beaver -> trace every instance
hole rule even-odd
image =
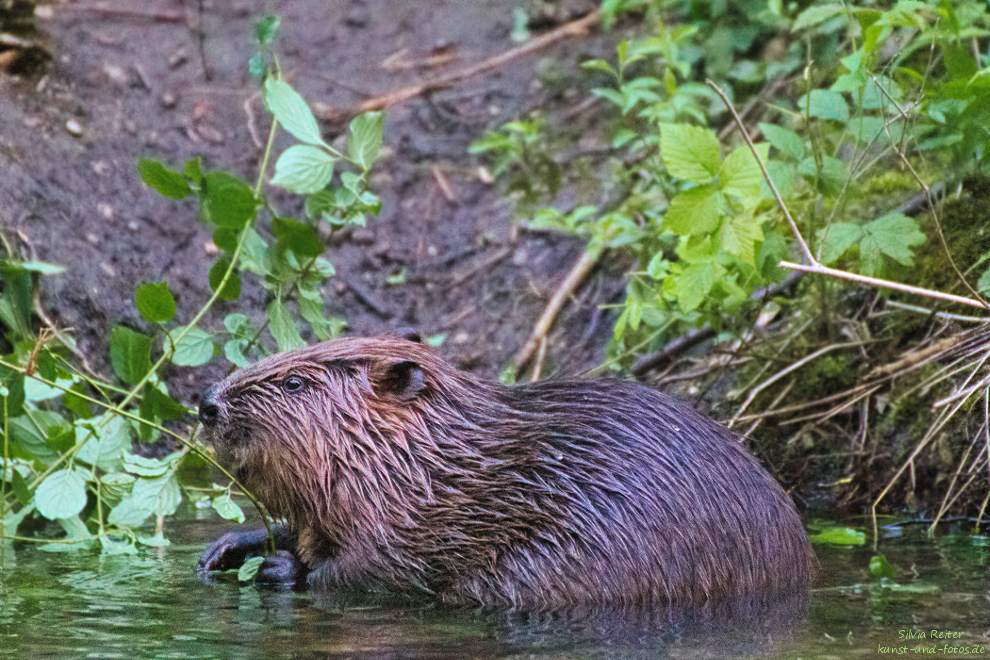
[[[507,386],[458,370],[412,333],[401,336],[338,339],[263,359],[205,390],[198,409],[205,441],[282,524],[275,535],[279,551],[264,562],[258,580],[348,592],[424,597],[443,604],[527,608],[596,604],[704,604],[747,595],[787,594],[808,589],[814,561],[799,517],[788,495],[725,427],[645,385],[617,379],[562,379]],[[265,532],[229,533],[210,546],[198,563],[203,572],[237,567],[248,556],[264,553]]]

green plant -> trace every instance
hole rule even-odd
[[[326,339],[338,333],[343,321],[326,317],[320,290],[334,268],[322,255],[326,246],[315,229],[321,220],[332,228],[364,223],[367,214],[377,214],[382,203],[367,187],[368,174],[382,143],[382,114],[370,112],[352,120],[345,154],[324,141],[305,100],[280,77],[278,62],[271,50],[279,27],[277,18],[265,18],[257,24],[258,49],[249,66],[261,76],[265,102],[274,119],[255,185],[223,171],[204,172],[197,157],[177,172],[154,160],[140,160],[137,167],[144,182],[169,199],[198,198],[200,219],[213,229],[214,242],[222,252],[209,271],[210,297],[186,325],[175,325],[176,304],[167,282],[148,282],[136,288],[133,302],[152,334],[118,325],[109,336],[110,363],[123,388],[86,372],[74,359],[70,338],[46,331],[36,336],[31,325],[34,277],[59,270],[55,265],[17,262],[7,245],[9,258],[0,262],[0,323],[12,348],[0,361],[0,428],[3,434],[3,459],[0,486],[0,543],[12,538],[43,541],[46,551],[97,547],[107,554],[135,552],[139,546],[167,545],[160,522],[175,511],[184,496],[209,503],[222,518],[243,519],[241,508],[231,499],[233,485],[199,488],[180,478],[180,470],[210,459],[184,437],[166,426],[184,418],[189,411],[172,397],[160,374],[164,365],[199,366],[222,351],[236,365],[246,364],[250,353],[262,350],[258,340],[266,328],[254,328],[244,314],[227,314],[224,333],[215,337],[198,326],[216,300],[234,300],[240,296],[242,275],[254,275],[271,295],[265,325],[281,350],[303,345],[297,319],[303,320],[317,338]],[[298,220],[280,213],[264,193],[268,161],[279,125],[299,141],[280,154],[270,184],[304,196],[306,216]],[[65,532],[64,538],[17,537],[17,529],[32,516],[57,522]],[[180,448],[164,458],[147,458],[133,448],[134,440],[157,442],[170,435]],[[255,228],[266,215],[270,220],[271,243]],[[149,535],[142,526],[149,517],[158,516],[157,532]]]

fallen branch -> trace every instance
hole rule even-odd
[[[549,302],[540,318],[536,324],[530,337],[518,352],[515,360],[517,377],[545,337],[560,311],[566,299],[578,286],[592,269],[603,252],[603,248],[589,248],[576,262],[561,285]]]
[[[600,11],[596,10],[583,17],[530,40],[523,44],[478,63],[436,78],[431,80],[401,88],[369,99],[352,108],[348,114],[355,115],[370,111],[383,110],[424,94],[451,86],[461,81],[502,66],[516,59],[540,50],[569,37],[586,35],[590,29],[599,23],[601,19]]]

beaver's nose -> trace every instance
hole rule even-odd
[[[217,385],[212,385],[201,395],[198,412],[200,421],[207,426],[212,426],[216,421],[220,413],[220,407],[217,400],[218,389]]]

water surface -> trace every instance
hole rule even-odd
[[[727,614],[670,613],[634,614],[586,612],[509,617],[479,613],[381,607],[338,609],[307,594],[273,592],[239,584],[230,576],[210,583],[199,580],[193,568],[206,543],[229,526],[207,517],[170,523],[170,547],[133,556],[102,557],[86,553],[44,553],[31,543],[9,548],[0,580],[0,660],[36,658],[328,658],[383,659],[472,658],[482,660],[509,658],[726,658],[853,658],[892,655],[990,657],[990,580],[987,538],[957,526],[928,539],[922,526],[887,528],[880,548],[896,571],[894,580],[884,587],[868,573],[872,547],[815,546],[822,572],[808,604],[781,603],[753,610],[747,606]]]

